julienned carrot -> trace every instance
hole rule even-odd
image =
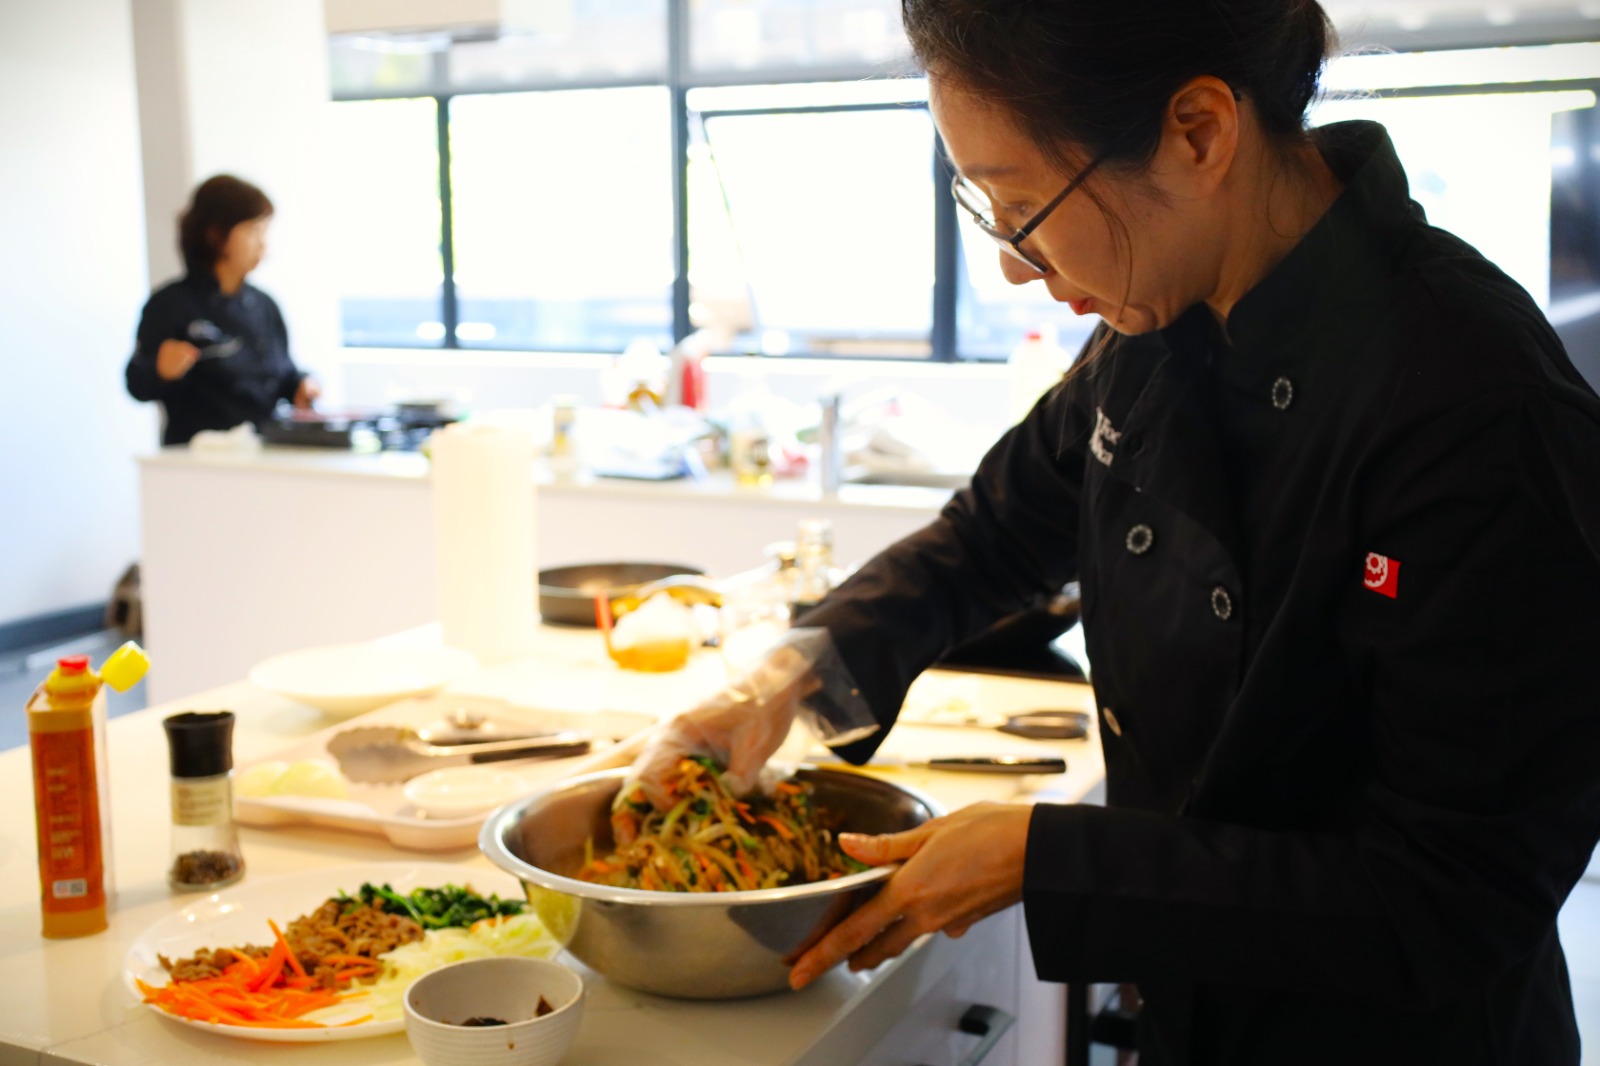
[[[770,815],[762,814],[757,816],[759,821],[763,822],[771,826],[786,840],[791,840],[795,839],[795,834],[788,826],[778,819]]]
[[[323,1028],[323,1023],[307,1020],[302,1016],[342,1002],[349,994],[323,988],[306,972],[275,922],[269,922],[276,941],[267,958],[259,962],[240,952],[230,951],[236,958],[217,976],[185,981],[172,981],[160,987],[137,981],[145,1001],[182,1018],[220,1024],[269,1028]],[[342,981],[370,975],[382,967],[378,961],[357,956],[342,956],[335,976]],[[340,1025],[358,1024],[371,1018],[367,1016]]]
[[[332,991],[283,988],[259,992],[245,989],[243,967],[234,963],[218,977],[172,983],[159,987],[137,982],[145,1000],[177,1016],[210,1023],[262,1027],[293,1028],[321,1027],[321,1023],[305,1020],[302,1015],[339,1003],[342,996]]]
[[[289,964],[299,978],[304,978],[308,976],[301,963],[295,954],[275,921],[269,919],[268,923],[274,935],[276,944],[281,946]]]
[[[367,956],[337,953],[330,953],[322,956],[323,962],[346,963],[351,964],[376,966],[380,965],[378,960]]]

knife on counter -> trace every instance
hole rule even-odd
[[[1065,758],[1052,756],[1015,755],[943,756],[920,760],[910,760],[894,756],[876,755],[867,765],[857,766],[832,756],[824,756],[808,759],[809,764],[820,767],[867,771],[905,769],[925,769],[949,772],[1020,775],[1035,774],[1060,774],[1068,771]]]

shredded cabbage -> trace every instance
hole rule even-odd
[[[403,998],[411,983],[423,975],[446,965],[470,959],[497,956],[520,956],[548,958],[558,953],[562,945],[548,933],[538,918],[529,913],[499,918],[484,919],[467,928],[447,928],[427,931],[422,940],[400,946],[381,956],[385,968],[379,979],[363,991],[347,997],[350,1006],[360,1005],[362,1014],[369,1013],[374,1022],[397,1019],[403,1014]]]

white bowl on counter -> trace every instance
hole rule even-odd
[[[431,694],[477,668],[477,658],[462,650],[440,647],[413,647],[384,644],[350,644],[316,647],[279,655],[260,662],[249,671],[249,680],[259,688],[311,706],[332,717],[350,717],[406,698]]]
[[[426,974],[411,985],[404,998],[405,1028],[413,1049],[425,1066],[553,1066],[562,1059],[576,1035],[584,1007],[584,985],[577,973],[555,962],[531,958],[499,957],[468,960]],[[463,1025],[471,1019],[494,1019],[504,1024]],[[552,1010],[541,1016],[536,1013],[541,996]]]
[[[527,790],[523,780],[513,772],[484,765],[449,766],[425,773],[408,781],[403,788],[404,798],[427,817],[444,819],[461,818],[490,811],[516,798]]]

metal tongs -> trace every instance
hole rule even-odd
[[[585,732],[563,731],[491,741],[445,745],[428,743],[410,726],[358,726],[333,735],[327,742],[327,750],[338,762],[342,773],[352,782],[371,784],[401,783],[419,775],[443,767],[525,759],[551,759],[586,754],[594,748],[594,738]]]

